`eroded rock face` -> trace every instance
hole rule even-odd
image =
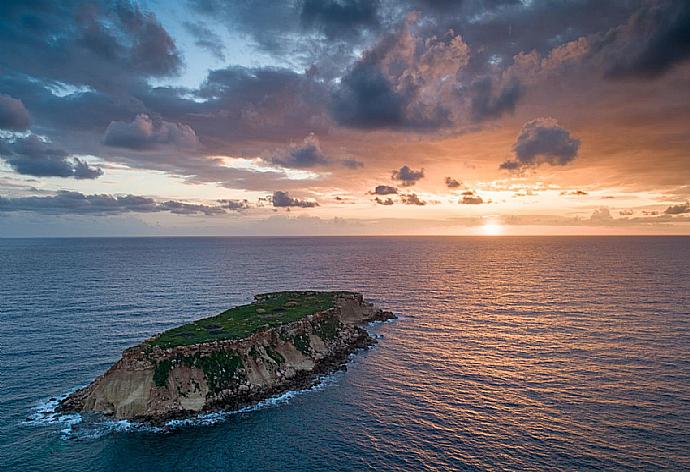
[[[157,422],[207,411],[236,408],[253,403],[287,390],[307,387],[319,375],[337,370],[346,362],[347,356],[358,348],[370,346],[375,342],[359,324],[393,318],[392,313],[376,309],[373,305],[364,301],[361,294],[340,295],[334,308],[312,314],[292,323],[258,332],[244,339],[220,341],[164,348],[143,343],[126,350],[120,360],[88,386],[74,393],[61,402],[60,409],[66,411],[99,412],[120,419],[136,419]]]

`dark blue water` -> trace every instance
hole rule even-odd
[[[690,238],[388,238],[0,240],[0,471],[95,471],[340,470],[653,469],[690,469]],[[403,315],[398,321],[373,328],[382,338],[376,348],[353,358],[347,372],[334,374],[319,389],[270,402],[258,409],[157,432],[122,423],[91,423],[43,415],[48,399],[85,384],[119,358],[122,350],[154,333],[248,300],[259,291],[306,288],[359,290],[384,307]]]

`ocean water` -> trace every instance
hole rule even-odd
[[[503,238],[203,238],[0,240],[0,471],[104,471],[415,470],[658,470],[690,470],[690,238],[663,237]],[[161,330],[249,301],[254,293],[287,289],[345,289],[362,291],[370,299],[400,315],[399,320],[370,327],[380,340],[375,348],[352,358],[346,371],[325,378],[322,384],[305,392],[293,392],[239,413],[207,416],[159,430],[94,418],[52,417],[51,400],[91,381],[118,359],[122,350]]]

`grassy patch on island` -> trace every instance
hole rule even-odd
[[[334,307],[336,296],[346,292],[276,292],[259,295],[253,303],[232,308],[218,315],[183,325],[166,331],[148,341],[147,344],[164,347],[169,347],[194,344],[213,341],[244,338],[262,329],[277,327],[300,319],[307,315],[325,310]]]

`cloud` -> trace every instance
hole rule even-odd
[[[538,118],[524,124],[513,147],[515,155],[515,160],[508,160],[501,164],[500,169],[515,170],[530,166],[536,166],[546,163],[552,165],[566,165],[576,158],[580,144],[580,140],[572,137],[569,131],[559,125],[554,118]]]
[[[103,137],[103,144],[108,146],[138,150],[152,149],[164,145],[169,145],[186,148],[195,147],[198,143],[198,139],[194,130],[188,125],[163,121],[154,122],[147,114],[139,114],[130,122],[113,121],[108,126]]]
[[[31,124],[30,116],[22,101],[6,95],[0,94],[0,129],[3,129],[13,131],[23,131],[28,129]]]
[[[627,24],[612,30],[602,37],[598,45],[604,49],[605,56],[610,62],[608,72],[613,77],[657,77],[669,70],[676,64],[690,58],[690,4],[684,0],[663,0],[646,4],[631,17]]]
[[[195,39],[195,44],[201,48],[205,49],[208,51],[219,60],[224,61],[225,59],[225,47],[221,39],[218,34],[200,22],[193,22],[187,21],[183,23],[185,28]]]
[[[395,204],[393,203],[395,202],[391,199],[393,198],[387,198],[383,199],[379,197],[377,197],[373,200],[378,204],[388,206]]]
[[[298,146],[292,145],[288,150],[278,153],[271,158],[272,163],[283,167],[294,168],[309,168],[321,165],[326,165],[330,163],[329,159],[325,156],[321,149],[318,137],[312,133],[304,139],[303,144]]]
[[[372,194],[379,195],[385,195],[396,194],[398,193],[398,189],[396,187],[383,185],[378,185],[378,187],[377,185],[372,193],[371,191]]]
[[[379,4],[378,0],[303,0],[300,16],[302,24],[307,27],[322,30],[327,39],[343,38],[349,38],[360,33],[362,29],[376,28],[379,26],[378,13]]]
[[[452,124],[452,111],[449,107],[457,93],[455,75],[469,62],[469,49],[460,36],[450,31],[441,37],[433,35],[425,38],[417,35],[415,25],[419,19],[417,15],[410,15],[397,33],[385,36],[357,62],[341,80],[340,85],[333,95],[332,114],[340,124],[356,128],[406,128],[434,130]]]
[[[560,195],[564,196],[568,195],[577,196],[585,196],[589,193],[582,190],[574,190],[572,191],[564,191],[560,192]]]
[[[231,211],[240,211],[249,209],[251,207],[247,199],[237,200],[226,199],[222,199],[217,201],[222,207]]]
[[[292,207],[307,208],[311,208],[319,206],[317,202],[312,201],[300,200],[300,199],[291,197],[287,192],[280,191],[276,191],[270,198],[271,203],[275,207],[283,207],[287,208]]]
[[[411,194],[403,194],[400,196],[403,204],[412,205],[422,206],[426,205],[427,202],[426,202],[422,200],[414,193],[409,193]]]
[[[472,205],[483,204],[484,202],[483,198],[475,193],[474,191],[468,191],[463,192],[462,196],[458,203],[461,204],[466,204]]]
[[[420,179],[424,177],[424,169],[418,170],[419,171],[412,170],[408,165],[404,165],[398,170],[392,171],[392,179],[400,182],[400,186],[406,187],[415,185]]]
[[[11,198],[0,197],[0,213],[7,212],[28,212],[57,215],[64,214],[80,214],[109,215],[127,213],[143,213],[166,212],[184,215],[218,215],[226,212],[225,207],[185,203],[173,200],[158,202],[152,198],[132,195],[115,196],[106,194],[86,195],[78,192],[60,191],[51,196],[35,196]]]
[[[610,212],[608,208],[603,207],[598,209],[594,210],[590,218],[590,222],[597,224],[607,224],[611,223],[614,219]]]
[[[287,168],[292,168],[301,169],[338,164],[350,169],[362,168],[364,164],[360,161],[353,158],[339,159],[329,159],[322,150],[319,139],[314,133],[310,133],[303,141],[301,145],[291,144],[288,149],[275,152],[269,159],[275,165]]]
[[[675,215],[687,213],[690,213],[690,203],[686,202],[685,203],[674,205],[669,206],[664,212],[664,214],[669,215]]]
[[[445,183],[448,188],[457,188],[461,187],[461,182],[451,177],[446,177],[445,179]]]
[[[3,33],[0,61],[4,67],[47,81],[86,85],[99,89],[119,90],[150,77],[162,77],[177,74],[182,65],[182,59],[173,39],[157,20],[154,14],[143,10],[135,3],[127,1],[110,2],[94,0],[86,5],[80,2],[9,2],[0,16],[0,29]]]
[[[13,142],[0,142],[0,155],[18,174],[42,177],[73,177],[77,179],[95,179],[103,174],[102,169],[91,167],[86,161],[70,157],[69,153],[41,140],[38,136],[32,134],[27,137],[17,139]]]
[[[470,113],[472,121],[481,121],[498,118],[505,113],[513,113],[517,103],[522,94],[522,90],[520,84],[517,79],[513,78],[499,90],[495,92],[490,78],[483,78],[473,83],[469,90],[471,95]]]

